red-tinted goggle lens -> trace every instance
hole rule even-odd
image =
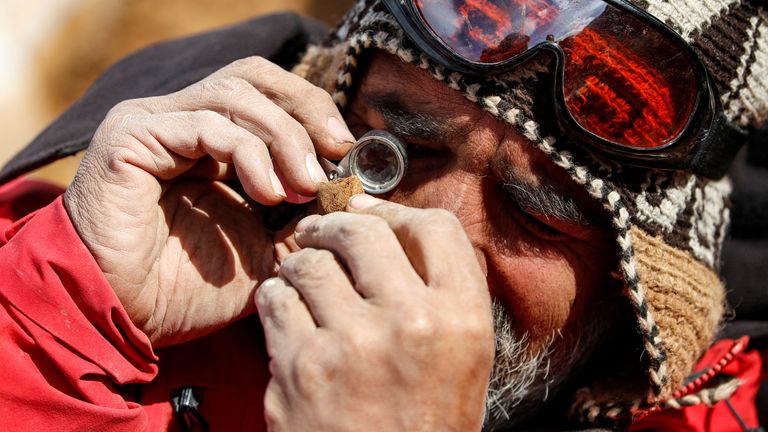
[[[636,14],[600,0],[413,0],[424,23],[451,51],[470,62],[485,65],[505,62],[544,42],[556,43],[564,52],[563,79],[564,104],[573,119],[586,131],[606,141],[633,148],[659,148],[673,141],[686,127],[695,107],[702,77],[696,72],[697,61],[689,51],[681,48],[681,42],[669,34],[664,33]]]

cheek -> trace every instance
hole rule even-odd
[[[397,189],[386,198],[407,206],[419,208],[440,208],[450,211],[457,216],[466,230],[467,230],[483,221],[482,213],[476,210],[483,208],[484,195],[482,177],[453,167],[449,167],[438,172],[422,173],[410,172]]]
[[[567,260],[547,257],[503,256],[489,254],[488,259],[488,280],[494,295],[505,304],[511,316],[513,328],[519,333],[528,333],[531,342],[535,345],[544,343],[554,332],[565,329],[572,316],[579,286],[576,273]]]
[[[584,322],[583,315],[594,310],[595,301],[604,292],[612,262],[605,259],[611,249],[611,242],[595,240],[599,247],[582,242],[557,242],[531,249],[500,250],[497,243],[487,245],[488,281],[493,295],[504,303],[510,314],[513,328],[520,333],[527,332],[534,347],[543,345],[556,333],[567,337],[577,334]]]
[[[474,246],[483,258],[492,295],[505,304],[515,329],[519,334],[528,333],[534,347],[543,344],[558,330],[568,333],[577,316],[583,310],[600,279],[596,274],[603,272],[588,265],[590,261],[581,255],[590,255],[589,251],[573,250],[561,245],[552,245],[535,238],[514,223],[499,203],[498,192],[487,177],[470,174],[465,171],[448,169],[437,176],[412,179],[387,198],[405,205],[420,208],[443,208],[457,215]]]
[[[540,241],[538,247],[529,249],[517,248],[512,250],[500,249],[497,243],[486,244],[488,266],[488,279],[493,295],[504,303],[509,312],[513,327],[518,333],[527,332],[534,345],[546,343],[555,332],[566,336],[575,334],[583,323],[583,315],[593,310],[593,304],[603,290],[609,275],[611,261],[604,258],[610,256],[611,242],[594,240],[600,247],[581,242],[554,242],[545,246]]]

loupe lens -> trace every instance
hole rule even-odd
[[[402,143],[394,136],[384,131],[377,130],[367,134],[361,139],[350,155],[349,166],[351,173],[359,177],[367,193],[378,194],[387,192],[396,187],[404,175],[407,163],[406,150]]]
[[[383,184],[391,181],[397,176],[397,156],[391,147],[379,141],[372,141],[361,149],[358,154],[356,162],[356,168],[359,174],[358,175],[367,179],[374,183]]]

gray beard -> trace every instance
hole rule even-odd
[[[495,359],[486,399],[485,412],[484,431],[502,430],[517,424],[534,414],[554,394],[561,385],[583,362],[596,343],[597,337],[585,341],[579,339],[569,342],[558,332],[552,335],[542,348],[535,352],[531,352],[527,333],[518,337],[513,331],[507,311],[501,304],[494,300],[493,314],[496,342],[496,350]]]

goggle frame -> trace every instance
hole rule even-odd
[[[622,0],[601,0],[606,4],[636,16],[655,30],[674,41],[692,62],[691,67],[695,68],[695,74],[700,77],[695,90],[697,92],[690,116],[678,135],[665,144],[657,147],[632,147],[606,139],[591,132],[581,125],[568,109],[565,96],[565,68],[567,59],[563,48],[555,41],[543,41],[508,59],[495,63],[484,63],[472,61],[458,54],[439,37],[424,20],[413,0],[381,0],[412,42],[426,55],[449,70],[475,76],[481,76],[503,73],[526,62],[543,51],[553,53],[555,80],[552,93],[559,127],[562,132],[578,143],[587,145],[591,152],[601,157],[624,164],[646,168],[668,170],[690,169],[697,174],[716,179],[725,175],[736,153],[747,138],[747,132],[727,120],[723,111],[717,89],[713,79],[698,55],[684,39],[664,23],[640,8]]]

